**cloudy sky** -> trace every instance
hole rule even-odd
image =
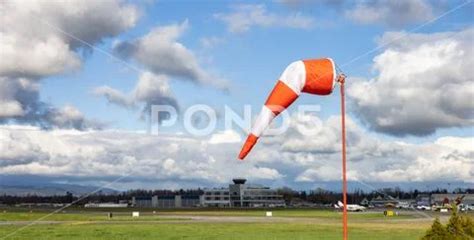
[[[65,183],[100,185],[124,176],[115,188],[172,188],[225,185],[234,177],[245,177],[256,183],[307,189],[340,180],[340,116],[338,91],[327,97],[302,95],[297,104],[319,104],[321,111],[298,118],[294,107],[289,109],[290,128],[281,135],[264,137],[244,162],[235,159],[247,132],[237,127],[226,129],[224,125],[226,108],[242,114],[245,105],[251,105],[253,114],[258,112],[281,72],[290,63],[299,59],[331,57],[349,77],[347,81],[348,121],[348,172],[350,181],[368,183],[421,183],[432,187],[474,183],[474,4],[470,1],[436,1],[414,0],[392,1],[325,1],[285,0],[257,3],[242,2],[170,1],[0,1],[0,173],[3,178],[27,176]],[[205,104],[216,110],[218,128],[206,136],[194,136],[185,130],[182,116],[193,104]],[[149,134],[147,119],[151,105],[167,104],[178,110],[178,123],[157,134]],[[297,128],[318,123],[322,130],[315,136],[303,136]],[[209,118],[197,115],[192,122],[205,127]]]

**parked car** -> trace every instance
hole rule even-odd
[[[416,208],[419,210],[424,210],[422,211],[427,210],[431,210],[431,207],[430,206],[422,205],[418,205]]]
[[[461,203],[458,207],[459,210],[463,212],[470,211],[474,211],[474,205],[462,204]]]
[[[411,207],[410,204],[411,203],[405,202],[399,202],[396,206],[396,208],[403,209],[409,209]]]

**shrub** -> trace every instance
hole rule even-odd
[[[430,229],[428,229],[425,235],[421,240],[469,240],[474,239],[474,224],[471,218],[467,215],[463,216],[458,214],[455,204],[452,209],[452,213],[448,223],[447,223],[446,227],[441,224],[439,217],[435,219]]]
[[[446,229],[441,223],[439,220],[439,218],[436,218],[433,223],[431,227],[426,233],[422,240],[447,240],[449,239],[449,235],[447,230]]]

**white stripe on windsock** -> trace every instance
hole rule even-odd
[[[252,128],[251,132],[254,136],[259,137],[260,137],[263,132],[275,117],[276,116],[268,107],[264,106],[263,106],[261,111]]]
[[[337,71],[335,66],[335,62],[331,59],[333,58],[327,58],[331,63],[332,64],[333,76],[333,84],[332,89],[334,89],[336,85]]]
[[[286,84],[289,88],[290,88],[299,96],[306,83],[306,72],[305,65],[303,61],[296,61],[288,65],[288,66],[281,75],[279,80]]]

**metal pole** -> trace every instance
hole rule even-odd
[[[341,86],[340,85],[341,107],[341,120],[342,142],[342,167],[343,189],[343,239],[346,240],[348,239],[347,212],[347,189],[346,166],[346,142],[345,119],[345,105],[344,84],[344,80],[340,82]]]

